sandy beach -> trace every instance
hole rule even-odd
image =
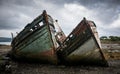
[[[1,68],[3,67],[0,67],[0,70],[1,70],[0,72],[0,74],[120,74],[120,52],[119,51],[120,49],[118,49],[119,45],[116,46],[114,45],[113,46],[115,46],[114,49],[104,49],[105,47],[108,47],[112,45],[107,45],[107,46],[105,46],[106,44],[104,44],[102,45],[102,48],[104,45],[103,51],[106,58],[106,57],[109,64],[109,67],[100,67],[100,66],[82,66],[82,65],[78,65],[79,66],[51,65],[51,64],[41,64],[41,63],[27,63],[27,62],[18,62],[18,61],[13,61],[13,60],[9,61],[9,64],[8,67],[7,67],[8,69],[5,68],[5,70],[2,70]],[[0,46],[0,55],[1,57],[5,56],[10,50],[12,48],[10,46],[4,46],[4,45],[2,45]],[[3,61],[3,59],[0,60],[0,62]],[[115,47],[117,47],[117,51],[115,50],[116,48]],[[0,64],[2,64],[1,62]],[[114,51],[115,50],[115,51]],[[117,55],[116,54],[117,54]],[[10,66],[10,67],[9,67]]]

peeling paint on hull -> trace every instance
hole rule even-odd
[[[101,45],[99,39],[98,34],[95,33],[97,33],[95,25],[92,21],[89,21],[85,19],[83,19],[78,25],[68,36],[61,46],[61,47],[58,48],[59,51],[57,52],[58,56],[58,57],[61,61],[62,63],[67,64],[74,64],[72,65],[76,64],[77,66],[77,64],[86,65],[95,65],[108,66],[108,64],[103,54],[101,49]]]
[[[22,61],[35,62],[44,63],[57,64],[58,60],[57,62],[57,57],[53,50],[46,50],[48,51],[34,53],[30,52],[32,53],[26,52],[28,53],[22,52],[18,52],[14,54],[15,58],[21,60]]]
[[[44,10],[43,14],[42,14],[34,20],[33,21],[33,22],[27,25],[13,40],[11,46],[12,44],[12,53],[13,57],[17,58],[15,59],[20,59],[30,61],[45,62],[53,64],[57,64],[57,59],[56,50],[55,50],[57,42],[56,42],[54,30],[53,20]],[[42,22],[42,26],[41,24],[40,22]]]
[[[91,38],[81,46],[76,49],[75,51],[70,54],[65,58],[68,63],[81,64],[87,65],[92,64],[100,65],[99,64],[101,65],[102,63],[104,65],[103,61],[104,61],[102,57],[100,56],[102,56],[99,49],[95,43],[93,38]]]
[[[45,31],[47,30],[43,28],[42,34],[40,30],[37,30],[40,32],[36,32],[36,34],[34,35],[33,33],[32,37],[29,38],[32,40],[27,40],[27,42],[22,46],[21,46],[17,49],[16,50],[16,55],[14,56],[19,57],[25,58],[24,57],[29,59],[30,58],[35,60],[36,57],[36,60],[43,60],[41,61],[45,60],[44,61],[46,60],[47,62],[48,58],[50,63],[50,61],[56,63],[57,58],[55,52],[52,50],[54,50],[53,46],[54,47],[52,44],[52,42],[49,38],[48,39],[49,35],[48,33],[50,32]],[[36,36],[37,33],[39,34],[37,35]]]

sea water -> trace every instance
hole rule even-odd
[[[1,45],[10,45],[12,43],[10,42],[0,42]]]

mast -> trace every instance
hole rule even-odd
[[[55,20],[55,24],[54,22],[56,29],[57,27],[58,32],[57,30],[56,38],[58,42],[59,41],[60,44],[63,43],[63,42],[66,38],[66,36],[60,27],[58,23],[58,20]]]

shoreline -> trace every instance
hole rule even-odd
[[[109,64],[109,67],[92,66],[84,66],[80,65],[76,66],[72,66],[58,65],[45,64],[39,63],[30,63],[22,62],[14,61],[12,60],[8,62],[10,63],[6,63],[9,65],[7,65],[7,69],[3,70],[5,71],[0,71],[0,74],[120,74],[120,52],[118,52],[117,51],[118,55],[116,55],[116,52],[110,52],[108,50],[110,49],[102,49]],[[11,47],[9,44],[9,46],[7,45],[0,45],[0,56],[5,56],[6,53],[10,51]],[[0,62],[2,61],[4,60],[0,60]],[[116,57],[117,56],[117,59]]]

